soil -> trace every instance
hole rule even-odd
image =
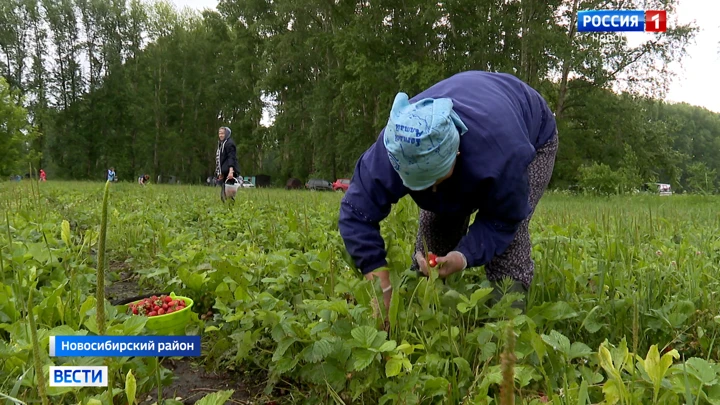
[[[259,405],[268,404],[265,400],[261,399],[265,381],[254,376],[255,383],[249,382],[249,378],[228,372],[208,372],[200,365],[195,364],[192,359],[183,359],[172,362],[167,359],[163,361],[162,366],[171,370],[175,379],[172,384],[163,388],[163,397],[167,399],[173,398],[185,404],[193,404],[201,398],[215,391],[234,389],[233,395],[227,404]],[[152,391],[140,405],[149,405],[156,402],[157,393]]]
[[[224,370],[213,372],[205,370],[203,366],[196,363],[197,359],[187,358],[177,360],[166,359],[162,360],[162,366],[172,371],[174,379],[172,384],[163,388],[163,398],[168,399],[173,398],[185,404],[193,404],[201,398],[213,392],[231,389],[235,391],[228,404],[256,404],[261,405],[274,403],[262,399],[266,380],[260,376],[247,376]],[[116,280],[106,287],[106,297],[111,303],[149,293],[158,293],[158,291],[142,291],[138,284],[138,277],[125,262],[110,262],[109,267],[110,272],[114,273],[111,279]],[[157,392],[155,388],[140,405],[149,405],[157,402]]]
[[[144,292],[141,292],[137,281],[138,277],[130,268],[126,263],[122,262],[111,261],[109,264],[109,269],[111,273],[114,273],[110,279],[117,280],[111,283],[105,290],[105,296],[108,301],[112,302],[137,296]]]

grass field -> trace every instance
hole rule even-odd
[[[418,403],[691,404],[720,403],[720,353],[717,348],[720,241],[720,201],[717,197],[644,195],[604,198],[549,194],[541,201],[531,224],[536,272],[526,315],[515,314],[506,300],[491,308],[485,306],[489,291],[482,268],[471,269],[446,281],[419,279],[408,271],[415,238],[417,210],[411,200],[402,200],[382,226],[396,288],[389,314],[379,310],[372,299],[381,291],[350,268],[336,224],[341,193],[242,189],[234,206],[219,203],[218,189],[208,187],[111,184],[107,214],[106,318],[108,330],[118,334],[143,334],[143,325],[114,310],[109,300],[151,292],[170,291],[193,298],[195,316],[186,333],[202,335],[204,372],[220,371],[225,381],[238,381],[235,392],[221,391],[199,403],[315,403],[413,404]],[[97,388],[39,388],[35,367],[66,364],[101,365],[104,359],[48,358],[48,335],[98,333],[95,319],[98,245],[102,215],[103,183],[0,183],[2,209],[0,301],[0,396],[30,403],[48,395],[51,404],[109,404],[107,393]],[[159,370],[151,358],[114,358],[107,361],[114,378],[116,404],[126,404],[130,393],[142,404],[150,394],[157,401],[159,384],[172,386],[171,360],[164,359]],[[210,390],[224,390],[209,383],[204,390],[175,390],[165,404],[192,403]],[[135,391],[126,381],[129,370],[135,378]],[[383,332],[384,316],[391,322],[389,333]],[[28,309],[33,310],[35,323],[29,322]]]

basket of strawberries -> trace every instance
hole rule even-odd
[[[145,327],[155,335],[184,335],[186,325],[190,322],[191,308],[193,304],[193,300],[187,297],[177,296],[172,292],[168,295],[163,294],[147,297],[121,306],[121,310],[124,310],[128,315],[148,317]]]

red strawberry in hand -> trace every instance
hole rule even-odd
[[[437,266],[437,255],[430,253],[428,256],[428,265],[433,268]]]

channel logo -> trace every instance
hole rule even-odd
[[[584,10],[578,12],[577,27],[579,32],[666,32],[667,28],[667,15],[665,10]]]
[[[50,376],[49,386],[54,387],[108,387],[108,366],[49,366]]]

